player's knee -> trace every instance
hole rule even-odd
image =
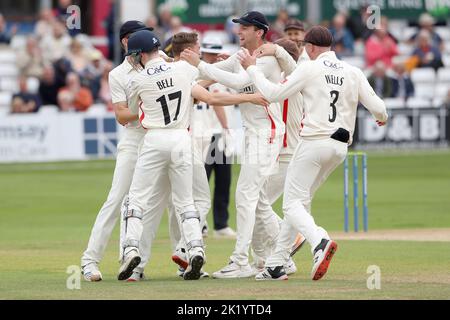
[[[183,223],[189,220],[194,219],[198,219],[196,220],[200,221],[200,215],[198,211],[187,211],[182,213],[181,212],[180,218],[181,216],[181,222]]]
[[[127,210],[124,216],[124,220],[127,220],[131,218],[136,218],[140,220],[144,219],[143,218],[143,211],[138,209],[131,209]]]

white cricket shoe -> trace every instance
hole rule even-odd
[[[131,277],[133,273],[135,268],[140,264],[141,260],[141,258],[137,250],[131,250],[130,252],[125,255],[124,260],[119,270],[118,280],[122,281],[127,279]]]
[[[200,279],[203,265],[205,264],[205,260],[204,253],[203,251],[199,251],[195,253],[190,257],[190,258],[188,267],[186,268],[184,273],[183,276],[184,280],[196,280]]]
[[[180,248],[175,251],[172,256],[172,261],[177,264],[180,268],[181,269],[183,269],[183,274],[185,269],[186,270],[189,264],[189,260],[188,259],[187,254],[184,248]]]
[[[137,282],[146,280],[144,273],[138,271],[134,271],[132,275],[125,281],[128,282]]]
[[[295,262],[294,262],[291,257],[285,265],[284,264],[284,269],[287,275],[289,275],[293,274],[297,272],[297,268]]]
[[[314,249],[314,255],[313,266],[311,274],[312,280],[316,281],[321,279],[325,275],[327,271],[332,258],[337,250],[337,243],[331,240],[326,239],[322,239],[321,243]]]
[[[102,281],[102,275],[96,263],[91,263],[87,265],[82,267],[82,273],[84,277],[85,280],[89,282],[97,282]]]
[[[273,268],[269,267],[265,268],[262,272],[257,275],[256,274],[255,280],[260,281],[264,281],[269,280],[273,281],[274,280],[288,280],[288,276],[283,266],[279,266]]]
[[[249,264],[245,265],[246,266],[241,266],[232,261],[230,261],[230,263],[219,271],[213,273],[213,278],[220,279],[246,278],[254,276],[255,272]]]
[[[218,230],[214,230],[213,235],[214,238],[231,239],[235,239],[236,237],[236,233],[232,228],[228,227]]]

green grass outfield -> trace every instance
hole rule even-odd
[[[176,267],[171,261],[167,222],[165,217],[153,249],[153,257],[146,271],[148,281],[132,284],[116,282],[118,243],[118,231],[114,233],[101,268],[105,280],[100,283],[81,283],[81,290],[67,290],[67,266],[78,265],[96,215],[108,193],[114,166],[114,161],[95,161],[90,162],[13,165],[0,165],[0,299],[255,299],[450,299],[450,242],[368,241],[339,241],[339,249],[325,279],[318,282],[310,282],[311,255],[308,248],[299,252],[295,258],[299,271],[287,281],[257,283],[251,279],[237,280],[203,280],[195,282],[185,282],[175,276]],[[429,153],[369,153],[369,202],[371,230],[396,229],[450,228],[450,153],[441,151]],[[343,227],[343,194],[342,171],[340,167],[319,191],[313,203],[313,213],[318,223],[331,231],[341,231]],[[228,240],[216,240],[210,237],[206,240],[208,257],[207,272],[213,272],[225,265],[235,242]],[[381,268],[381,290],[368,290],[366,284],[368,276],[367,269],[372,264]],[[235,227],[234,194],[231,206],[231,226]],[[239,168],[235,166],[233,190],[235,185]],[[279,210],[280,202],[274,207]]]

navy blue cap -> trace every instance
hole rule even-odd
[[[146,26],[143,22],[134,20],[131,20],[126,22],[121,26],[120,31],[120,41],[128,35],[133,33],[137,31],[144,30],[153,31],[153,28],[149,27]]]
[[[255,26],[260,29],[263,29],[266,33],[269,29],[269,24],[266,18],[262,13],[255,11],[250,11],[242,16],[241,18],[231,20],[235,23],[238,23],[247,26],[251,25]]]
[[[132,54],[141,53],[147,53],[161,46],[159,39],[152,32],[148,30],[141,30],[132,34],[128,40],[128,49],[127,56]]]

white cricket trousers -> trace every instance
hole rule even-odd
[[[138,149],[142,142],[145,133],[144,129],[126,128],[118,145],[115,169],[113,177],[111,189],[105,202],[99,212],[93,227],[90,237],[87,249],[83,254],[80,265],[85,266],[91,263],[100,263],[104,255],[107,244],[117,221],[120,215],[122,201],[129,190],[131,183],[138,155]],[[145,246],[149,241],[147,239],[141,243]],[[148,251],[147,248],[143,248],[144,253]]]
[[[329,239],[329,236],[323,228],[317,226],[311,214],[311,203],[315,193],[326,180],[333,171],[343,162],[347,154],[348,146],[346,143],[339,142],[330,138],[312,139],[302,138],[297,147],[290,165],[288,169],[283,202],[284,221],[279,235],[275,252],[266,262],[266,267],[274,267],[283,265],[288,261],[290,252],[286,250],[293,242],[297,234],[301,233],[306,239],[311,246],[311,251],[313,251],[323,238]]]
[[[210,139],[207,140],[193,136],[191,139],[192,141],[193,169],[193,197],[195,206],[200,216],[200,225],[203,226],[207,218],[211,205],[211,193],[205,167],[205,151],[209,150]],[[170,225],[170,229],[173,235],[171,236],[172,242],[172,248],[174,252],[177,249],[186,248],[186,245],[181,237],[180,231],[175,230],[175,226],[171,224],[177,222],[174,207],[171,202],[169,205],[169,217],[171,217]],[[177,239],[178,241],[174,243]]]
[[[237,234],[235,249],[230,259],[238,265],[248,265],[249,261],[249,251],[255,225],[256,211],[258,203],[261,198],[265,198],[264,189],[264,185],[270,176],[278,170],[278,161],[281,145],[282,136],[278,136],[270,142],[266,136],[262,135],[246,134],[244,138],[244,145],[243,156],[239,178],[237,183],[236,194]]]
[[[288,167],[290,162],[281,160],[280,159],[278,172],[270,176],[264,184],[260,199],[257,206],[255,224],[252,241],[252,247],[253,251],[256,256],[255,258],[265,260],[272,254],[275,249],[282,220],[273,210],[272,205],[280,198],[283,193],[285,184]]]
[[[200,217],[196,209],[192,195],[193,181],[193,166],[191,142],[191,137],[187,130],[175,129],[152,129],[147,132],[138,159],[129,194],[129,216],[127,226],[126,238],[124,246],[128,251],[138,247],[143,231],[142,218],[148,215],[154,215],[154,211],[149,211],[150,196],[154,194],[160,183],[168,176],[172,191],[172,200],[181,230],[181,235],[186,244],[189,252],[194,249],[204,250],[200,225]]]

